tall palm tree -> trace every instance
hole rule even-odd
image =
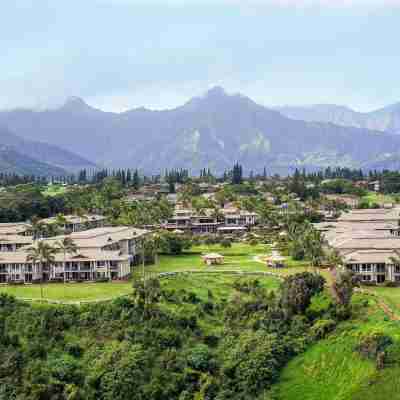
[[[44,223],[40,221],[40,218],[35,216],[33,216],[30,221],[33,238],[35,240],[42,238],[46,230],[46,227]]]
[[[39,241],[36,246],[33,246],[28,249],[27,261],[31,261],[33,265],[38,264],[39,267],[40,279],[41,299],[43,299],[43,264],[52,264],[55,260],[55,254],[58,250],[47,243],[43,241]]]
[[[67,225],[67,220],[65,216],[61,213],[58,213],[55,218],[55,225],[61,230],[65,233],[66,223]]]
[[[58,241],[57,241],[56,245],[58,250],[62,251],[64,256],[63,261],[63,266],[64,274],[63,272],[64,280],[64,284],[66,281],[66,258],[67,254],[76,254],[78,250],[78,248],[73,239],[67,236],[62,239]]]

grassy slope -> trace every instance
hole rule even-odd
[[[400,323],[389,321],[377,307],[374,300],[369,299],[369,307],[360,309],[358,318],[344,323],[332,334],[326,339],[319,342],[304,353],[291,361],[284,370],[277,385],[272,389],[271,398],[279,400],[348,400],[369,400],[400,399],[400,381],[398,377],[400,373],[400,366],[389,366],[381,371],[377,371],[373,362],[362,358],[353,350],[361,333],[375,329],[379,329],[390,335],[397,340],[400,340]],[[361,297],[357,297],[360,303]]]

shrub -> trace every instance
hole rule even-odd
[[[320,275],[314,273],[304,272],[287,277],[281,285],[281,305],[287,315],[296,314],[303,314],[311,302],[311,298],[322,291],[326,280]]]
[[[356,347],[356,351],[362,356],[369,359],[375,360],[376,364],[379,369],[383,368],[385,361],[385,352],[387,347],[393,343],[392,338],[380,331],[376,330],[374,331],[365,333],[361,337],[357,346]]]
[[[321,319],[323,320],[319,320],[311,327],[310,334],[313,339],[322,339],[326,337],[326,335],[334,330],[336,326],[336,322],[334,320],[330,319]]]
[[[210,350],[207,345],[203,344],[198,344],[190,351],[187,357],[187,361],[189,366],[194,369],[204,372],[212,372],[215,368],[215,362],[212,357],[212,354]]]

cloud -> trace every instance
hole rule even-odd
[[[246,1],[240,0],[96,0],[105,3],[115,5],[131,5],[135,6],[140,5],[154,5],[187,7],[194,6],[208,6],[213,5],[217,6],[224,5],[230,5],[244,7],[262,6],[273,7],[316,7],[335,8],[372,7],[376,8],[395,7],[400,7],[400,0],[244,0]]]

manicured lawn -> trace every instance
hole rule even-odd
[[[50,185],[52,186],[47,186],[45,190],[41,193],[45,196],[52,197],[57,195],[62,194],[66,192],[66,187],[62,185]]]
[[[182,254],[177,256],[160,256],[156,265],[149,266],[146,271],[155,272],[184,271],[189,270],[229,270],[252,271],[270,271],[286,273],[293,268],[305,269],[308,263],[293,261],[289,256],[287,262],[288,268],[273,270],[267,268],[264,262],[260,262],[259,258],[270,253],[270,246],[262,244],[254,246],[246,244],[238,243],[229,248],[224,248],[219,245],[205,246],[196,246]],[[209,253],[218,253],[223,255],[225,259],[223,264],[210,266],[205,265],[201,258],[202,255]]]
[[[43,297],[50,300],[69,301],[80,301],[112,298],[130,293],[132,290],[132,286],[131,282],[100,282],[96,283],[71,283],[63,284],[55,283],[43,285]],[[0,286],[0,293],[6,293],[21,298],[40,299],[41,297],[40,285],[36,284],[30,285],[8,286]]]
[[[169,272],[200,271],[204,272],[223,271],[227,270],[249,272],[274,272],[285,276],[290,274],[311,270],[307,263],[295,261],[287,257],[287,268],[273,269],[267,267],[265,262],[261,261],[262,256],[269,254],[270,250],[269,246],[262,244],[255,246],[240,243],[226,249],[218,245],[208,246],[198,246],[178,256],[160,256],[156,264],[147,266],[145,270],[148,277],[163,272]],[[102,283],[81,283],[51,284],[43,285],[43,297],[50,300],[69,301],[79,301],[107,299],[130,293],[132,289],[132,282],[118,282]],[[232,284],[238,277],[234,275],[212,275],[202,274],[198,277],[173,277],[162,283],[171,287],[190,289],[195,288],[203,297],[211,287],[222,296],[227,294],[231,290]],[[0,286],[0,293],[8,293],[20,298],[41,299],[40,285],[34,285],[8,286]],[[206,266],[201,259],[201,255],[210,252],[219,252],[226,258],[224,264],[216,266]],[[277,284],[278,280],[261,276],[259,281]],[[133,280],[140,277],[142,270],[139,265],[135,270]],[[326,278],[330,278],[326,271],[321,272]]]

